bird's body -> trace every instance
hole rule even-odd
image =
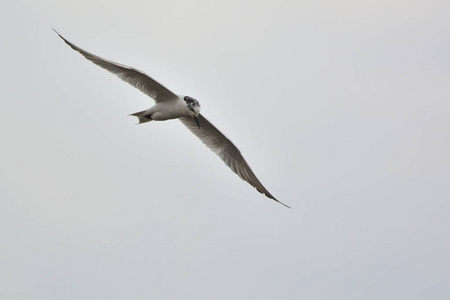
[[[171,119],[178,119],[209,148],[218,155],[231,170],[254,187],[261,193],[287,207],[291,208],[275,198],[268,191],[257,178],[245,160],[237,147],[205,118],[200,113],[200,103],[195,99],[188,96],[181,96],[174,93],[159,83],[143,72],[125,65],[119,64],[100,57],[84,50],[73,44],[67,40],[55,31],[69,46],[80,53],[87,59],[114,74],[126,82],[137,88],[150,97],[155,100],[156,104],[150,108],[146,110],[131,114],[139,119],[139,123],[143,123],[151,121],[163,121]]]
[[[138,117],[140,123],[142,123],[154,120],[157,121],[163,121],[173,119],[177,119],[183,117],[192,117],[193,111],[189,109],[186,105],[186,101],[182,99],[186,96],[176,96],[172,98],[158,103],[150,108],[144,111],[132,114],[134,116]]]

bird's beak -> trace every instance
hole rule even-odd
[[[194,115],[194,118],[198,126],[199,129],[200,127],[199,121],[197,117],[197,116]]]

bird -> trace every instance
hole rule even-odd
[[[222,133],[200,113],[201,104],[194,98],[189,96],[176,94],[161,84],[145,73],[137,69],[105,59],[80,48],[66,39],[53,28],[57,35],[68,45],[74,50],[78,52],[88,60],[117,76],[117,77],[135,87],[155,101],[155,105],[148,109],[130,115],[138,118],[139,124],[154,121],[163,121],[171,119],[178,119],[204,144],[217,155],[218,155],[227,166],[243,180],[248,183],[265,196],[291,209],[291,207],[275,198],[263,185],[258,179],[242,155],[239,149]]]

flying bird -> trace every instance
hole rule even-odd
[[[262,184],[257,178],[237,147],[200,113],[200,103],[195,99],[191,97],[182,95],[177,95],[140,70],[105,59],[86,51],[70,42],[62,36],[55,30],[56,33],[73,49],[81,54],[88,60],[112,73],[150,97],[157,103],[149,109],[131,114],[139,119],[139,124],[154,121],[163,121],[171,119],[178,119],[211,150],[219,156],[230,169],[242,179],[250,184],[259,192],[279,203],[289,208],[289,206],[276,199]]]

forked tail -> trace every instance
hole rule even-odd
[[[136,113],[130,114],[130,116],[134,116],[138,118],[139,120],[139,124],[147,122],[152,121],[151,115],[145,115],[146,111],[141,111]]]

